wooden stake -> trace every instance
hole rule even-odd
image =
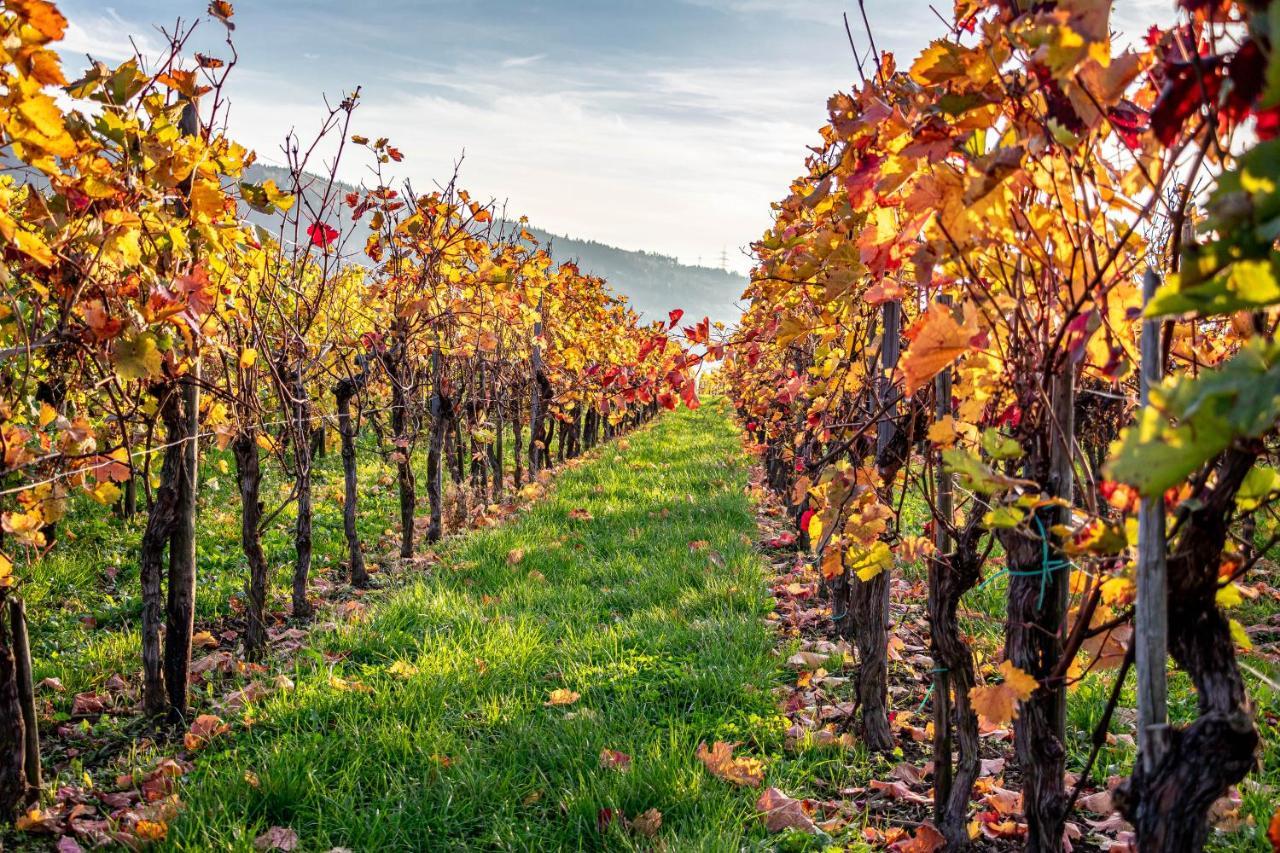
[[[24,601],[15,597],[9,601],[17,688],[24,728],[25,778],[32,793],[38,791],[42,785],[39,732],[34,693],[33,672]]]
[[[1139,754],[1144,771],[1151,773],[1159,763],[1164,751],[1167,733],[1167,599],[1165,515],[1162,496],[1143,497],[1139,511],[1135,651],[1137,679],[1138,729]],[[1161,382],[1163,370],[1160,322],[1147,319],[1142,326],[1140,399],[1143,409],[1150,405],[1150,389]],[[1151,300],[1159,283],[1159,276],[1152,270],[1147,270],[1143,285],[1144,306]]]

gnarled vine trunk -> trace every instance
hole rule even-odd
[[[433,374],[430,413],[431,421],[427,465],[427,491],[430,508],[430,517],[427,535],[428,542],[438,542],[442,535],[442,456],[450,419],[449,408],[450,402],[444,392],[442,356],[438,348],[431,353]]]
[[[141,624],[141,651],[143,670],[143,711],[149,716],[162,715],[166,706],[166,697],[161,634],[164,623],[164,599],[165,555],[170,542],[177,510],[177,492],[184,460],[184,445],[180,440],[182,415],[176,390],[171,386],[164,386],[154,391],[158,399],[160,420],[166,427],[166,445],[160,475],[160,484],[153,497],[140,547],[139,562],[142,599]]]
[[[336,403],[341,447],[341,456],[344,478],[343,528],[348,548],[349,574],[351,584],[358,588],[368,587],[369,577],[364,559],[357,529],[358,483],[356,464],[356,427],[351,414],[351,401],[358,389],[358,380],[348,378],[339,382],[334,391]]]
[[[1196,684],[1199,716],[1187,727],[1170,729],[1166,751],[1149,774],[1139,762],[1132,776],[1117,790],[1117,805],[1136,828],[1140,850],[1167,853],[1202,850],[1208,835],[1207,815],[1213,803],[1254,768],[1259,740],[1251,707],[1237,662],[1229,624],[1216,605],[1221,558],[1238,490],[1260,454],[1260,446],[1238,447],[1227,452],[1218,467],[1214,486],[1182,522],[1176,545],[1168,560],[1170,654]]]
[[[1025,413],[1023,423],[1026,472],[1049,497],[1060,498],[1067,506],[1052,505],[1035,510],[1029,520],[1035,532],[1029,533],[1021,528],[1004,531],[1002,538],[1009,568],[1008,615],[1005,651],[1008,661],[1040,682],[1040,686],[1022,706],[1014,726],[1016,755],[1023,780],[1023,809],[1028,825],[1027,850],[1057,853],[1062,850],[1067,800],[1064,788],[1066,701],[1065,685],[1051,681],[1064,654],[1070,566],[1052,532],[1054,527],[1069,522],[1074,483],[1074,369],[1065,357],[1053,374],[1047,407],[1042,401],[1042,392],[1038,387],[1021,396]]]
[[[0,818],[6,818],[14,814],[27,795],[27,783],[24,764],[25,752],[25,730],[19,697],[17,668],[13,652],[10,623],[5,591],[0,589]]]
[[[164,681],[168,699],[167,717],[170,723],[181,725],[187,722],[188,673],[191,660],[196,578],[196,509],[199,451],[198,433],[199,415],[199,361],[180,382],[182,406],[181,415],[173,422],[178,431],[168,439],[179,442],[181,462],[175,484],[174,516],[169,544],[169,567],[166,593],[164,655]]]
[[[295,368],[291,390],[295,427],[294,455],[296,492],[296,513],[294,538],[295,558],[292,587],[292,613],[295,618],[308,618],[312,613],[312,608],[307,596],[309,576],[313,552],[313,502],[311,446],[308,440],[311,407],[304,381],[303,366],[300,362]]]
[[[244,645],[246,659],[253,661],[261,659],[267,640],[265,616],[269,568],[261,542],[261,526],[264,507],[261,498],[261,464],[256,430],[246,429],[237,434],[231,445],[234,458],[241,501],[241,547],[249,567],[249,576],[246,586],[247,600]]]

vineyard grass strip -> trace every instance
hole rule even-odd
[[[725,849],[764,832],[753,816],[754,793],[712,778],[694,758],[699,741],[732,740],[770,761],[770,783],[795,786],[830,757],[782,755],[783,725],[770,690],[785,679],[765,617],[769,607],[761,560],[753,548],[755,525],[745,490],[748,464],[722,404],[671,414],[560,476],[553,493],[512,524],[466,537],[445,554],[433,573],[370,604],[370,619],[325,633],[295,675],[298,687],[253,710],[254,725],[206,759],[182,791],[188,809],[171,830],[170,848],[247,850],[269,826],[287,826],[301,835],[304,849],[571,849],[643,846],[609,814],[633,817],[654,807],[663,813],[662,839],[674,849]],[[600,767],[601,750],[619,750],[633,759],[627,772]],[[582,698],[565,707],[545,704],[554,689],[572,690]],[[368,685],[370,694],[335,689],[331,675]]]

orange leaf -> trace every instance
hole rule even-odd
[[[1017,717],[1017,702],[1028,700],[1039,685],[1038,681],[1006,660],[999,668],[1004,680],[1000,684],[975,687],[970,690],[970,697],[974,710],[989,723],[1000,725],[1006,724]]]
[[[190,751],[195,751],[205,746],[214,738],[228,731],[229,727],[218,716],[205,714],[198,716],[184,736],[184,745]]]
[[[764,776],[764,767],[762,762],[753,758],[736,758],[732,755],[735,744],[716,741],[710,750],[704,742],[699,744],[696,755],[713,775],[737,785],[757,787],[762,783]]]
[[[911,396],[935,376],[972,348],[971,341],[978,332],[976,320],[971,308],[967,308],[964,324],[957,322],[950,309],[942,304],[934,304],[913,326],[908,334],[912,342],[903,356],[901,366],[905,382],[905,394]]]
[[[48,40],[62,40],[68,22],[54,4],[43,0],[9,0],[6,6],[17,14],[21,20],[41,33]]]
[[[549,695],[549,700],[543,704],[549,707],[570,705],[576,703],[580,698],[580,694],[571,690],[562,688],[551,691]]]

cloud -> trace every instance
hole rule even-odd
[[[97,60],[120,62],[135,56],[135,48],[145,56],[154,56],[159,54],[162,48],[160,36],[152,30],[125,19],[112,7],[105,7],[100,12],[70,15],[64,39],[57,45],[58,51],[70,58],[81,59],[87,55]]]
[[[727,13],[740,15],[776,17],[780,16],[807,21],[828,22],[840,20],[841,6],[828,0],[682,0],[690,5],[718,10]]]
[[[726,248],[739,270],[747,265],[736,249],[757,238],[769,223],[769,207],[802,167],[806,144],[815,143],[830,82],[798,71],[775,70],[745,63],[728,66],[656,66],[640,60],[634,68],[614,64],[568,66],[547,62],[508,66],[470,61],[464,66],[404,72],[396,81],[397,91],[370,92],[356,112],[354,132],[388,137],[407,154],[398,171],[421,190],[446,178],[464,150],[461,183],[477,195],[498,197],[542,227],[629,248],[658,251],[687,259],[712,258]],[[320,115],[318,96],[309,108],[297,89],[279,95],[262,79],[233,91],[232,131],[272,159],[278,159],[282,115],[308,129],[307,115]],[[366,163],[353,153],[344,164],[342,177],[356,182],[369,177]]]
[[[518,57],[512,57],[502,61],[502,67],[507,68],[512,68],[528,66],[541,61],[546,58],[547,54],[541,53],[533,55]]]

